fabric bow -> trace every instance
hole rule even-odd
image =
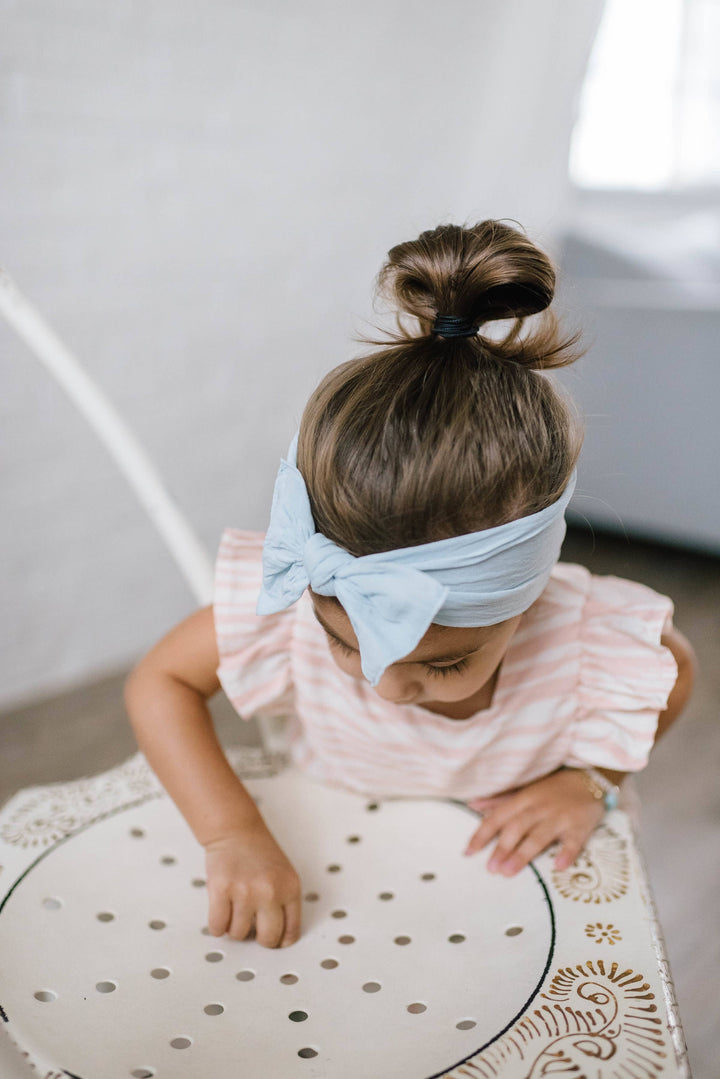
[[[317,594],[336,597],[344,609],[357,636],[364,676],[376,686],[386,667],[411,653],[432,623],[461,627],[494,625],[525,611],[539,598],[558,559],[565,532],[564,513],[577,481],[574,472],[561,498],[543,510],[496,527],[412,547],[355,557],[316,530],[305,483],[295,464],[297,435],[279,469],[263,552],[263,583],[257,606],[258,615],[274,614],[297,601],[309,584]]]
[[[363,673],[372,685],[377,685],[385,668],[413,651],[446,599],[449,589],[417,569],[384,559],[382,554],[355,557],[315,530],[305,483],[297,468],[283,459],[277,478],[270,521],[263,550],[263,584],[257,607],[258,615],[276,613],[297,601],[308,586],[321,595],[336,597],[348,615],[359,644]]]

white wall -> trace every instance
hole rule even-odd
[[[151,452],[172,492],[212,552],[224,524],[264,528],[276,463],[297,423],[305,398],[322,373],[356,351],[352,338],[370,315],[370,285],[388,247],[442,221],[514,216],[539,240],[552,245],[567,211],[567,151],[577,92],[602,0],[367,0],[362,4],[245,0],[26,0],[3,4],[0,42],[0,260],[103,387]],[[6,327],[0,325],[3,617],[0,704],[7,706],[126,664],[194,606],[190,594],[110,460],[58,389]]]

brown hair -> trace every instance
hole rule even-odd
[[[331,370],[311,396],[301,422],[297,462],[308,489],[316,529],[356,556],[409,546],[492,527],[546,508],[560,496],[574,467],[582,442],[581,428],[572,408],[545,374],[545,370],[569,364],[579,356],[578,335],[563,339],[549,306],[554,296],[555,272],[550,259],[518,230],[492,219],[467,228],[446,224],[392,248],[379,276],[379,288],[398,309],[398,331],[372,353]],[[515,320],[504,337],[443,338],[431,331],[437,314],[468,318],[476,328],[495,320]],[[530,331],[524,325],[525,317],[544,312]],[[415,316],[409,329],[403,315]]]

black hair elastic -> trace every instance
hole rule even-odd
[[[472,325],[472,320],[466,317],[460,317],[449,315],[437,315],[431,332],[446,338],[457,337],[466,337],[475,336],[477,332],[477,327]]]

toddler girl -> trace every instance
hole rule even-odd
[[[294,943],[300,932],[300,881],[220,749],[205,702],[221,685],[242,716],[290,713],[293,757],[311,776],[374,796],[435,796],[463,800],[484,814],[466,854],[495,842],[488,869],[512,876],[551,844],[558,843],[557,868],[570,866],[607,807],[614,805],[623,774],[643,768],[656,736],[676,718],[688,698],[692,680],[692,650],[671,624],[672,602],[640,584],[593,576],[581,566],[557,564],[582,436],[572,410],[544,371],[575,360],[577,338],[563,339],[549,310],[556,278],[550,260],[520,232],[498,221],[485,221],[471,228],[445,225],[391,249],[379,281],[400,312],[397,334],[371,354],[337,367],[321,383],[305,409],[298,435],[279,471],[267,539],[232,529],[224,534],[218,559],[216,603],[182,622],[141,661],[128,680],[126,699],[138,744],[206,850],[210,932],[243,940],[254,926],[259,943],[270,947]],[[488,333],[486,324],[506,320],[503,333]],[[523,320],[544,312],[531,330]]]

